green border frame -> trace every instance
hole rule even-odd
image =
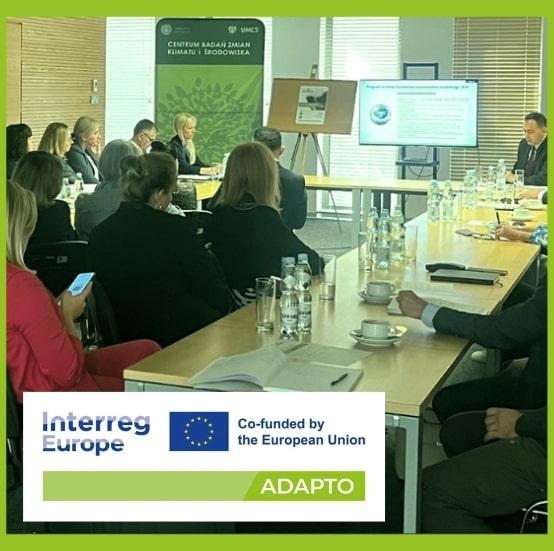
[[[430,551],[465,549],[469,547],[521,551],[524,545],[536,550],[551,548],[554,530],[547,535],[527,535],[523,541],[518,535],[477,535],[473,536],[423,535],[339,535],[335,534],[307,535],[153,535],[144,534],[122,535],[60,535],[6,534],[5,507],[0,507],[0,543],[5,550],[36,549],[48,551],[101,549],[105,551],[127,547],[137,551],[160,545],[167,549],[187,547],[205,550],[250,550],[315,549],[319,551],[344,549],[367,551],[372,548],[403,549]],[[286,16],[450,16],[548,16],[553,8],[544,2],[523,3],[508,0],[500,1],[466,0],[458,6],[451,2],[437,1],[416,2],[405,0],[377,5],[366,0],[303,2],[288,0],[256,6],[252,3],[212,0],[208,3],[167,4],[156,9],[151,2],[132,0],[80,2],[60,0],[56,2],[28,0],[22,4],[6,3],[2,6],[2,24],[0,28],[0,38],[2,46],[1,73],[3,78],[6,70],[5,47],[5,16],[152,16],[154,10],[170,12],[160,16]],[[0,418],[1,457],[0,472],[0,491],[4,501],[6,493],[5,466],[5,376],[0,376],[0,400],[2,407]],[[6,331],[5,320],[5,263],[1,263],[0,289],[0,331],[3,337]],[[553,51],[551,42],[547,40],[547,58],[548,68],[552,67]],[[0,105],[5,105],[5,77],[0,82]],[[0,352],[5,366],[6,338],[0,338]],[[0,155],[0,173],[5,178],[5,154]],[[0,197],[1,208],[5,212],[5,192]],[[0,120],[5,128],[5,110],[1,109]],[[545,76],[550,84],[554,78],[547,69]],[[554,376],[550,376],[549,391],[552,392]],[[548,324],[552,326],[552,313],[549,307]],[[554,284],[551,279],[549,286],[549,297]],[[552,351],[550,351],[548,364],[552,365]],[[550,168],[551,174],[554,166],[551,156]],[[2,234],[6,231],[5,220],[2,226]],[[2,136],[3,150],[6,141]],[[6,247],[3,238],[0,246]]]

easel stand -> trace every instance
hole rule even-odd
[[[308,134],[304,133],[298,133],[296,142],[291,157],[290,170],[294,170],[294,168],[299,148],[301,152],[300,174],[304,174],[305,163],[306,159]],[[323,175],[328,177],[328,173],[320,146],[315,133],[310,133],[314,143],[317,156],[322,168]],[[342,234],[342,228],[340,220],[332,190],[329,190],[329,194],[332,202],[336,220],[340,231]]]

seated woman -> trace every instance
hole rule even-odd
[[[76,239],[76,234],[71,224],[70,217],[70,210],[68,204],[64,201],[56,199],[62,189],[63,181],[63,167],[61,161],[54,155],[41,151],[32,151],[23,156],[16,167],[11,179],[30,191],[35,195],[38,211],[38,219],[35,230],[30,239],[30,244],[69,240]]]
[[[69,150],[66,154],[67,161],[76,174],[78,172],[82,173],[84,183],[99,183],[103,178],[98,166],[98,156],[101,136],[98,122],[90,117],[80,117],[76,122],[72,134],[73,142]]]
[[[88,240],[91,230],[116,211],[123,198],[119,182],[121,174],[120,162],[125,156],[137,156],[142,153],[127,140],[118,139],[109,142],[103,150],[99,162],[99,169],[105,179],[98,184],[92,193],[83,193],[78,196],[75,202],[75,226],[80,239]]]
[[[7,271],[6,289],[7,299],[7,363],[9,376],[17,398],[21,402],[24,391],[123,391],[122,373],[124,369],[159,350],[159,346],[153,341],[137,341],[85,352],[77,334],[74,321],[83,312],[86,299],[91,290],[90,284],[81,295],[73,296],[67,291],[62,294],[58,303],[32,271],[25,266],[24,255],[28,240],[34,229],[37,218],[37,209],[34,195],[14,182],[9,182],[7,190],[7,232],[6,237]]]
[[[196,153],[196,149],[193,140],[196,130],[197,121],[195,117],[187,113],[178,113],[174,120],[174,129],[176,134],[170,141],[168,145],[172,149],[172,153],[178,160],[178,174],[191,174],[210,175],[217,174],[219,170],[217,166],[211,166],[203,162]]]
[[[496,234],[497,238],[504,238],[513,241],[519,241],[537,244],[541,247],[541,251],[543,254],[547,254],[548,238],[548,224],[541,224],[536,227],[524,227],[520,229],[516,229],[510,223],[502,223],[496,227]]]
[[[59,122],[53,122],[47,126],[39,144],[38,150],[47,152],[54,155],[59,158],[63,166],[63,177],[68,179],[71,184],[76,180],[76,174],[67,161],[65,155],[69,150],[71,146],[71,135],[67,125]]]
[[[151,153],[136,157],[123,158],[121,183],[124,200],[116,212],[105,220],[92,231],[89,242],[89,256],[91,267],[106,290],[114,309],[122,337],[126,339],[139,338],[151,338],[165,347],[214,321],[229,312],[232,304],[229,289],[215,259],[202,245],[193,221],[187,217],[175,216],[165,212],[176,186],[177,176],[175,159],[165,153]]]
[[[281,217],[278,206],[280,201],[278,167],[269,149],[261,143],[251,142],[237,146],[230,154],[221,187],[213,206],[213,212],[208,229],[207,239],[212,242],[212,249],[220,261],[236,299],[242,304],[255,299],[255,278],[281,274],[281,257],[296,256],[300,253],[307,253],[313,275],[319,273],[320,259],[318,254],[307,246],[286,226]]]
[[[6,148],[7,162],[6,169],[7,179],[11,178],[16,165],[20,158],[26,153],[33,150],[32,131],[30,127],[26,124],[20,123],[22,124],[13,124],[6,127]]]

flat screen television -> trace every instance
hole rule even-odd
[[[477,135],[478,113],[478,81],[474,80],[361,80],[359,90],[359,145],[384,145],[450,147],[476,147],[478,143]]]

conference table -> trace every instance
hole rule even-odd
[[[306,188],[315,190],[332,191],[346,191],[352,193],[352,208],[351,241],[352,248],[357,246],[359,227],[360,221],[365,219],[372,202],[373,193],[391,192],[395,193],[426,194],[431,180],[385,179],[357,178],[334,176],[325,176],[305,175]],[[209,199],[215,194],[220,184],[218,180],[199,181],[195,179],[194,184],[196,188],[198,201]],[[461,183],[454,181],[453,186],[454,191],[461,189]],[[186,182],[186,177],[182,177]]]
[[[334,176],[323,176],[305,175],[306,187],[310,189],[332,191],[352,191],[352,208],[351,241],[352,247],[357,246],[358,234],[360,227],[360,221],[366,219],[369,208],[373,200],[373,194],[386,192],[414,194],[426,194],[430,184],[430,179],[421,180],[401,179],[389,179],[357,178]],[[459,182],[452,182],[454,191],[459,191],[463,184]]]
[[[433,396],[471,344],[466,339],[437,333],[423,325],[422,321],[400,316],[389,315],[385,306],[368,305],[357,294],[371,280],[394,281],[398,288],[411,289],[420,294],[446,297],[460,308],[485,314],[497,311],[526,271],[538,257],[539,249],[536,245],[519,242],[478,240],[455,233],[455,228],[472,227],[476,232],[484,223],[496,220],[493,208],[479,208],[466,212],[464,222],[450,224],[429,223],[424,214],[409,223],[418,226],[418,256],[414,263],[399,262],[386,271],[361,272],[358,267],[358,250],[353,250],[338,259],[336,296],[334,301],[320,301],[316,277],[313,286],[313,325],[311,333],[298,337],[302,341],[346,348],[365,349],[349,336],[350,330],[359,328],[363,319],[385,319],[408,329],[400,341],[385,349],[366,349],[370,354],[353,366],[363,369],[363,375],[354,392],[384,392],[386,401],[386,425],[406,430],[404,506],[403,530],[407,533],[417,532],[419,524],[419,506],[421,481],[422,415]],[[219,357],[242,353],[279,341],[278,322],[273,333],[258,333],[255,328],[255,306],[251,304],[232,313],[125,370],[125,391],[191,391],[190,378]],[[424,266],[427,262],[450,261],[476,267],[506,269],[508,274],[500,278],[501,285],[488,286],[431,282]],[[535,223],[545,221],[545,211],[535,213]],[[509,213],[501,212],[501,220],[508,220]]]

